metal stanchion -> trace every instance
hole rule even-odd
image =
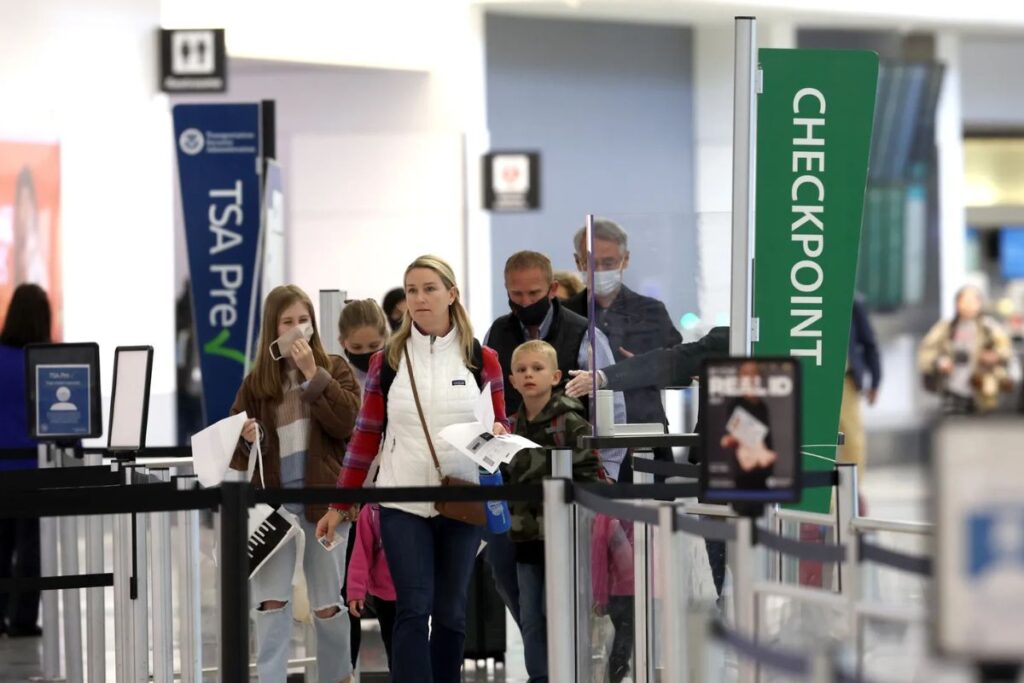
[[[248,608],[247,531],[249,483],[224,481],[221,485],[222,499],[220,521],[220,543],[221,639],[220,666],[222,683],[249,683],[249,612]]]
[[[739,633],[752,639],[755,637],[755,596],[753,592],[755,556],[755,549],[753,545],[753,534],[754,520],[748,517],[738,517],[735,524],[736,538],[729,550],[729,562],[732,570],[733,586],[733,597],[736,629]],[[754,664],[745,658],[740,658],[738,683],[754,683],[756,671]]]
[[[653,683],[654,655],[652,632],[652,593],[650,580],[651,574],[648,559],[650,557],[651,539],[647,526],[640,523],[634,523],[634,630],[635,644],[634,657],[635,683]],[[633,482],[639,484],[650,484],[654,482],[653,474],[639,471],[633,468]],[[650,451],[633,452],[633,460],[652,460],[654,454]]]
[[[846,541],[846,560],[843,569],[843,588],[848,600],[849,628],[854,641],[855,672],[857,680],[861,678],[863,674],[864,635],[861,625],[861,620],[857,607],[861,599],[861,579],[859,569],[860,556],[859,547],[859,537],[857,531],[850,526]]]
[[[689,675],[689,680],[693,683],[701,683],[708,680],[707,673],[707,653],[709,645],[708,633],[709,615],[708,608],[701,606],[695,606],[687,611],[686,629],[687,633],[686,644]]]
[[[105,683],[106,679],[105,602],[104,598],[105,587],[86,588],[86,607],[87,623],[86,642],[88,679],[90,683]],[[90,515],[85,518],[86,528],[86,572],[90,574],[104,573],[104,515]],[[102,455],[98,453],[89,453],[84,456],[86,466],[102,466]]]
[[[114,517],[113,523],[114,623],[116,675],[117,683],[134,683],[135,661],[134,633],[131,616],[133,587],[131,556],[133,551],[132,518],[130,514],[119,514]],[[119,462],[118,467],[123,478],[122,484],[131,484],[131,470]]]
[[[838,483],[836,489],[836,503],[835,507],[837,522],[835,532],[835,543],[839,545],[855,539],[855,533],[852,528],[852,523],[859,513],[857,472],[855,464],[850,463],[836,464]],[[837,568],[839,593],[843,593],[845,589],[843,579],[845,578],[841,566]]]
[[[154,683],[171,683],[174,677],[173,646],[172,559],[171,512],[162,512],[149,514],[150,552],[150,562],[152,566],[152,635],[153,679]],[[169,483],[173,474],[172,470],[165,468],[154,468],[149,471],[154,482]]]
[[[56,591],[43,591],[41,596],[43,625],[42,629],[43,679],[48,680],[56,680],[61,678],[60,655],[60,616],[58,600],[59,596]],[[40,567],[42,576],[58,576],[58,517],[43,517],[39,519],[40,531]],[[45,444],[38,444],[39,469],[54,468],[54,446]]]
[[[202,638],[201,633],[201,601],[199,525],[199,510],[186,510],[178,513],[178,547],[179,573],[178,597],[180,656],[180,669],[181,683],[202,683],[201,665]],[[177,477],[177,490],[190,490],[197,481],[195,475]]]
[[[65,680],[69,683],[82,683],[84,674],[82,657],[81,610],[81,594],[79,589],[64,589],[62,593],[63,603],[63,627],[65,646]],[[60,544],[60,557],[61,573],[65,576],[75,576],[79,574],[78,542],[80,537],[78,531],[78,515],[68,515],[58,519]],[[58,448],[58,456],[62,461],[63,451]]]
[[[544,481],[545,580],[548,623],[547,633],[548,643],[548,672],[550,680],[569,683],[576,680],[575,671],[574,587],[573,583],[571,507],[566,501],[569,483],[565,480],[552,478]]]
[[[684,644],[685,616],[684,592],[681,584],[683,579],[679,570],[683,565],[679,534],[675,531],[675,508],[671,505],[662,505],[659,510],[659,522],[658,531],[660,546],[660,571],[663,588],[663,606],[662,615],[664,647],[662,657],[664,672],[661,680],[682,682],[686,680],[686,656]]]
[[[134,544],[130,558],[132,579],[135,589],[130,602],[131,620],[135,648],[134,661],[134,680],[140,683],[147,683],[150,678],[149,656],[150,652],[149,641],[149,580],[148,559],[149,555],[148,526],[149,514],[135,514],[131,522]],[[138,466],[134,471],[145,477],[148,473],[148,469]]]

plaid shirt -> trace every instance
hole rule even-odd
[[[363,486],[368,470],[378,454],[383,436],[383,430],[387,408],[386,400],[381,389],[380,376],[385,353],[381,351],[374,354],[371,358],[363,393],[362,404],[337,482],[338,488],[359,488]],[[483,346],[480,378],[482,386],[490,382],[495,420],[509,429],[509,425],[505,412],[503,375],[497,354],[493,349]],[[331,504],[332,509],[346,509],[352,506],[345,504]]]

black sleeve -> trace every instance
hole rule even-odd
[[[702,361],[708,357],[728,355],[729,327],[716,327],[696,342],[682,343],[667,349],[659,349],[627,359],[603,369],[608,382],[607,388],[615,390],[627,390],[645,387],[654,387],[661,388],[688,384],[693,376],[699,373]]]

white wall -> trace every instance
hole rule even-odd
[[[288,279],[306,289],[316,301],[318,289],[345,289],[352,298],[381,298],[389,288],[400,286],[404,267],[419,254],[434,253],[450,261],[466,291],[463,203],[463,140],[458,119],[450,117],[452,94],[438,80],[425,72],[290,64],[233,59],[226,96],[189,97],[187,101],[275,101],[277,113],[277,152],[284,171],[287,221]],[[185,274],[184,239],[179,233],[177,248],[179,273]]]
[[[0,122],[0,135],[7,137],[56,137],[61,145],[62,250],[64,327],[66,341],[94,341],[100,344],[103,389],[109,394],[115,345],[150,344],[156,347],[148,437],[152,446],[174,442],[173,260],[172,203],[172,132],[165,98],[156,93],[156,30],[160,14],[159,0],[44,0],[28,3],[5,2],[0,31],[0,92],[4,93]]]
[[[983,126],[1024,127],[1024,70],[1020,69],[1024,61],[1024,42],[1019,35],[968,34],[962,37],[960,44],[960,85],[962,89],[962,105],[964,127]]]

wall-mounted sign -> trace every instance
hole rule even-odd
[[[540,205],[539,189],[540,185],[540,155],[536,152],[492,152],[483,156],[483,205],[485,209],[496,211],[513,211],[536,210]]]
[[[160,29],[161,76],[160,87],[165,93],[205,93],[226,91],[227,81],[225,36],[224,29]]]

